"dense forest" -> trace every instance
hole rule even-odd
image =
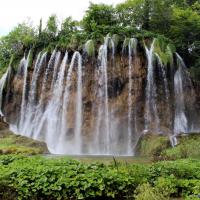
[[[81,50],[85,41],[92,39],[96,45],[101,42],[102,42],[105,35],[110,34],[120,36],[117,38],[123,40],[127,37],[136,37],[141,39],[146,38],[151,38],[156,37],[174,44],[176,50],[184,59],[194,79],[200,80],[200,4],[198,0],[128,0],[114,7],[110,5],[100,4],[95,4],[91,3],[82,20],[80,21],[76,21],[69,17],[61,22],[59,22],[56,15],[51,15],[48,20],[45,27],[43,26],[42,18],[36,27],[34,27],[28,23],[24,22],[18,25],[7,35],[0,38],[0,61],[1,73],[3,73],[10,62],[17,62],[23,55],[25,50],[32,49],[37,52],[40,50],[45,49],[51,51],[56,47],[62,50],[66,49],[77,50]]]

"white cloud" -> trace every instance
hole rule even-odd
[[[29,18],[33,21],[34,25],[40,24],[39,23],[40,18],[43,18],[44,21],[46,21],[48,17],[52,14],[56,14],[60,20],[61,20],[68,16],[72,16],[74,19],[79,20],[83,17],[84,13],[87,9],[89,5],[90,0],[5,0],[7,1],[2,1],[0,7],[0,36],[8,33],[13,27]],[[91,2],[96,3],[101,3],[112,4],[114,5],[118,3],[123,2],[123,0],[91,0]]]

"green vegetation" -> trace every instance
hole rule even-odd
[[[188,135],[178,137],[179,143],[176,147],[172,148],[166,149],[161,153],[161,157],[164,159],[169,160],[174,160],[182,158],[200,158],[200,148],[199,150],[200,143],[200,139],[199,134],[192,134]]]
[[[159,55],[164,65],[173,59],[171,54],[175,49],[174,47],[167,45],[169,43],[174,44],[179,54],[181,54],[190,70],[193,77],[200,80],[200,8],[200,4],[198,0],[189,1],[185,0],[127,0],[115,7],[103,4],[95,4],[91,3],[90,6],[82,20],[78,22],[69,17],[64,20],[59,24],[56,16],[54,15],[50,16],[44,28],[41,19],[38,27],[33,27],[27,23],[18,24],[8,35],[0,38],[0,69],[1,73],[4,72],[9,63],[10,58],[13,56],[14,64],[18,62],[26,50],[32,48],[35,53],[43,49],[50,51],[56,47],[64,51],[66,49],[78,50],[83,49],[86,41],[94,41],[88,44],[89,46],[87,49],[89,54],[94,54],[93,46],[95,48],[97,43],[102,43],[105,36],[110,33],[113,37],[116,45],[126,38],[136,37],[142,40],[146,38],[151,38],[155,37],[159,39],[159,44],[164,43],[161,41],[166,41],[164,46],[162,45],[157,48]]]
[[[178,137],[179,143],[176,147],[171,148],[168,137],[162,136],[145,135],[139,142],[137,149],[138,155],[142,157],[149,157],[152,161],[140,159],[132,161],[121,162],[101,159],[101,163],[93,163],[89,160],[76,161],[68,158],[47,158],[29,155],[47,152],[46,146],[42,143],[36,142],[25,137],[14,135],[5,128],[1,130],[0,124],[0,199],[4,200],[21,199],[37,200],[48,199],[72,199],[120,199],[152,200],[177,199],[199,199],[200,191],[200,137],[196,134]],[[30,49],[32,59],[41,50],[51,51],[55,48],[62,50],[85,50],[89,57],[94,57],[99,43],[103,42],[105,36],[109,34],[113,39],[115,46],[127,46],[133,36],[139,39],[141,48],[143,40],[147,46],[148,39],[157,38],[155,42],[155,51],[164,65],[171,64],[173,59],[173,54],[176,50],[184,59],[194,79],[200,80],[200,3],[196,0],[127,0],[115,7],[102,4],[91,4],[82,20],[78,22],[69,17],[59,24],[56,15],[50,16],[44,28],[41,19],[38,27],[33,27],[27,23],[18,24],[8,35],[0,38],[0,77],[10,63],[10,74],[23,55]]]
[[[138,156],[147,157],[151,157],[152,161],[163,160],[175,160],[185,158],[200,158],[200,148],[199,150],[200,142],[200,138],[199,134],[192,133],[188,135],[179,135],[178,140],[179,144],[173,148],[171,147],[169,139],[167,136],[161,136],[151,135],[149,134],[142,137],[138,144],[137,148],[137,152]]]
[[[85,45],[85,49],[88,55],[88,56],[92,57],[95,56],[95,50],[94,41],[92,40],[88,40]]]
[[[168,66],[166,65],[168,64],[172,65],[173,63],[173,54],[175,53],[176,49],[174,45],[171,45],[169,44],[165,41],[159,38],[155,40],[155,53],[158,55],[161,60],[161,61],[164,66]]]
[[[147,157],[159,157],[160,153],[164,150],[171,147],[168,137],[164,136],[160,136],[148,134],[146,135],[145,135],[141,138],[140,139],[137,146],[137,152],[138,156]]]
[[[31,155],[46,152],[46,146],[42,143],[27,138],[22,136],[13,135],[7,128],[6,124],[0,122],[0,199],[5,200],[22,199],[20,200],[57,199],[117,199],[121,200],[126,199],[146,200],[187,199],[197,199],[200,194],[200,150],[198,149],[200,144],[200,138],[198,134],[194,134],[186,136],[181,136],[177,139],[181,143],[174,148],[171,148],[168,138],[164,136],[146,135],[140,140],[137,150],[140,156],[145,156],[151,158],[151,161],[142,157],[133,159],[127,158],[123,159],[119,158],[84,158],[78,157],[74,160],[63,156],[59,157],[49,156],[45,157],[37,156],[29,156]],[[171,161],[158,161],[159,160],[173,160]]]
[[[15,135],[5,127],[2,127],[2,125],[0,122],[0,127],[4,130],[0,130],[0,155],[5,154],[17,154],[32,155],[44,153],[48,152],[46,145],[42,142],[35,141],[31,139],[22,136],[16,135]]]
[[[154,200],[171,199],[185,197],[192,197],[197,198],[200,193],[200,160],[190,160],[192,159],[160,162],[148,165],[138,164],[121,164],[116,162],[112,164],[108,165],[97,163],[84,164],[80,162],[66,158],[52,159],[37,157],[29,157],[8,155],[6,156],[0,156],[0,197],[2,200],[7,199],[48,199],[121,199]]]

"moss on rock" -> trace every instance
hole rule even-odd
[[[185,135],[181,135],[177,137],[179,144],[173,148],[169,148],[162,151],[161,156],[166,160],[174,160],[184,158],[200,158],[200,134],[196,133],[192,133]]]
[[[159,157],[161,152],[163,152],[165,149],[170,148],[170,143],[168,137],[162,135],[146,134],[141,137],[139,141],[136,149],[136,153],[138,156],[147,157]]]
[[[172,147],[170,144],[169,137],[167,136],[159,135],[147,134],[142,137],[141,138],[138,143],[136,150],[136,154],[139,156],[146,157],[151,157],[154,161],[161,160],[175,160],[185,158],[200,158],[200,148],[199,150],[200,142],[200,134],[196,133],[189,133],[191,134],[183,135],[183,134],[177,137],[178,142],[178,146]]]
[[[5,123],[1,122],[0,123],[0,154],[20,154],[33,155],[37,154],[48,153],[48,150],[46,145],[44,142],[36,141],[32,139],[26,137],[13,134],[8,128],[8,127]]]

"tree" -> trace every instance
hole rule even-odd
[[[179,8],[177,8],[177,7],[173,9],[172,23],[170,29],[168,33],[168,37],[170,37],[173,41],[177,48],[184,58],[188,65],[192,66],[197,65],[195,64],[200,57],[196,52],[197,50],[199,53],[200,32],[200,15],[196,12],[195,12],[190,8],[185,9]]]
[[[72,38],[75,36],[72,36],[79,32],[78,29],[78,22],[73,20],[71,17],[67,17],[63,22],[61,25],[61,29],[59,33],[58,34],[59,46],[64,47],[65,47],[70,43],[71,39]]]
[[[38,28],[38,32],[39,36],[41,35],[42,31],[42,19],[40,19],[40,23]]]
[[[8,65],[9,61],[13,54],[14,55],[19,56],[23,55],[25,49],[30,49],[35,44],[36,40],[36,36],[34,28],[29,24],[25,22],[24,22],[15,27],[8,35],[1,38],[0,41],[0,67],[4,67]]]
[[[200,2],[195,2],[192,6],[192,10],[193,10],[199,14],[200,16]]]
[[[46,33],[48,34],[49,38],[53,40],[54,39],[55,39],[58,32],[58,25],[57,16],[55,15],[51,15],[48,20],[47,23],[45,30]]]
[[[147,6],[148,6],[148,4],[146,0],[128,0],[123,3],[117,5],[116,10],[117,10],[118,22],[123,26],[129,26],[136,27],[139,29],[143,28],[145,23],[147,26],[149,19],[148,20],[149,13],[148,8],[144,7]],[[144,15],[147,14],[147,16]],[[145,13],[144,11],[145,9]],[[146,20],[148,21],[145,21]]]
[[[106,27],[107,26],[111,26],[116,25],[117,21],[116,20],[115,9],[111,6],[110,6],[103,4],[96,4],[90,3],[89,9],[86,12],[86,14],[83,19],[81,24],[85,31],[90,33],[91,32],[98,31],[96,30],[101,29],[102,26]]]
[[[171,2],[173,0],[128,0],[121,4],[120,4],[116,7],[118,16],[118,20],[122,25],[123,26],[132,26],[136,27],[140,29],[148,30],[160,33],[163,33],[163,31],[168,30],[170,25],[170,20],[172,11]]]

